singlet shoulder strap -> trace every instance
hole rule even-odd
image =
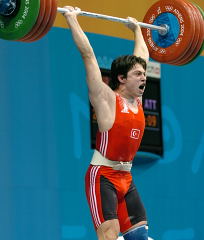
[[[136,98],[137,102],[139,106],[142,106],[142,104],[139,98]]]
[[[121,97],[116,91],[115,93],[116,97],[121,98]]]
[[[116,99],[116,101],[121,102],[123,102],[123,100],[121,96],[119,95],[121,94],[115,93]]]

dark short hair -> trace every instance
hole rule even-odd
[[[118,79],[118,75],[122,75],[125,77],[127,77],[127,73],[137,64],[141,64],[145,71],[147,66],[146,62],[143,58],[135,56],[136,55],[125,55],[119,57],[112,62],[111,69],[111,78],[109,82],[109,86],[110,86],[112,90],[116,90],[119,87],[120,83]]]

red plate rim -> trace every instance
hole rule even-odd
[[[200,12],[197,7],[193,4],[191,3],[187,3],[194,9],[195,15],[197,18],[197,25],[195,26],[199,26],[199,32],[197,41],[194,47],[194,49],[193,47],[190,55],[181,61],[178,62],[179,65],[183,65],[186,64],[194,59],[197,55],[201,48],[203,43],[204,33],[204,29],[203,18]]]
[[[42,21],[39,27],[37,32],[36,32],[31,36],[29,38],[25,39],[25,42],[33,42],[39,39],[40,37],[38,36],[41,36],[45,29],[49,21],[52,9],[52,0],[45,0],[46,4],[44,16]]]

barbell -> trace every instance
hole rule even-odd
[[[199,6],[194,3],[187,2],[186,0],[159,0],[150,7],[144,18],[144,22],[137,22],[142,28],[143,36],[150,53],[150,57],[158,62],[176,65],[183,65],[191,62],[198,57],[204,48],[204,12]],[[58,7],[56,0],[0,0],[0,39],[25,42],[33,42],[38,40],[45,36],[53,25],[56,17],[57,12],[63,13],[67,11],[67,9]],[[119,22],[128,23],[127,19],[82,11],[79,15]]]

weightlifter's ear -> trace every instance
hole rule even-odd
[[[118,78],[119,82],[124,83],[125,83],[126,79],[124,76],[125,75],[118,75]]]

